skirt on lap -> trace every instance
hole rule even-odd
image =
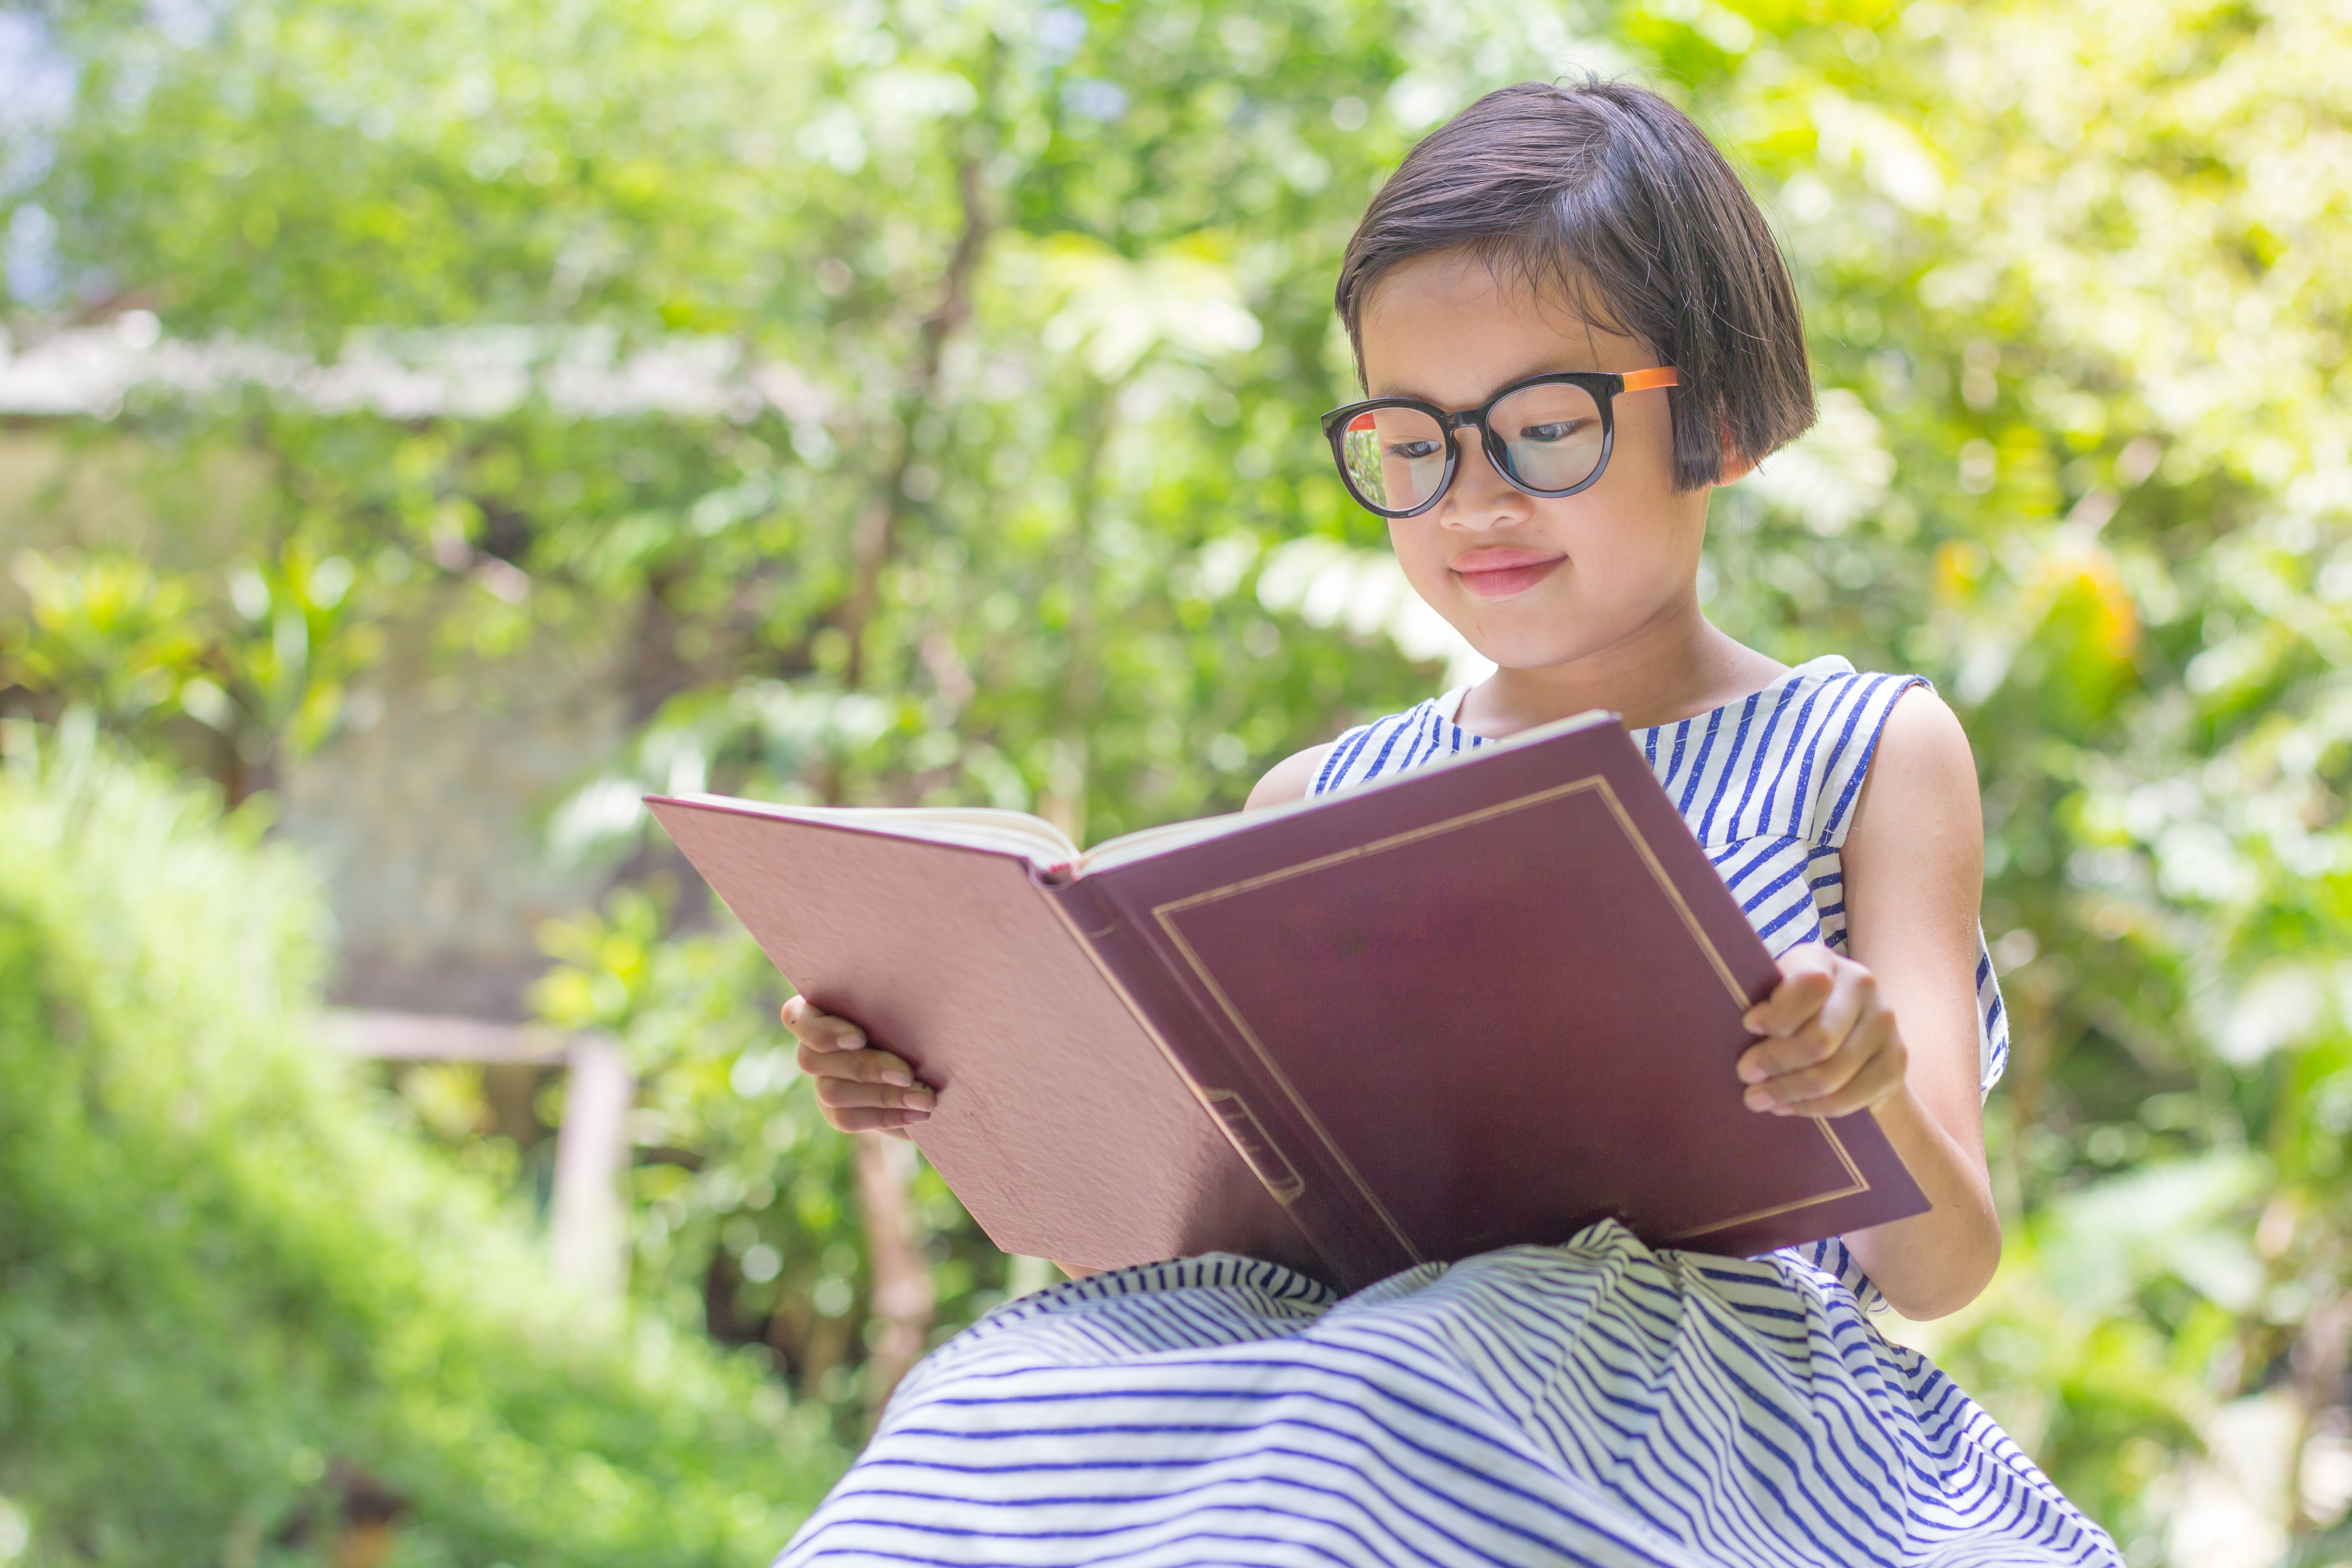
[[[1221,1254],[1101,1275],[1011,1302],[941,1347],[902,1384],[868,1448],[782,1554],[779,1568],[821,1563],[1207,1564],[1757,1565],[2121,1564],[2114,1549],[1979,1407],[1923,1357],[1880,1336],[1855,1297],[1869,1289],[1836,1242],[1747,1261],[1648,1247],[1607,1221],[1555,1247],[1522,1247],[1410,1271],[1342,1300],[1295,1271]]]

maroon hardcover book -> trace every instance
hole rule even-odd
[[[1221,1248],[1274,1259],[1353,1289],[1419,1262],[1564,1238],[1589,1221],[1614,1215],[1649,1244],[1748,1255],[1924,1212],[1927,1202],[1871,1116],[1781,1119],[1748,1110],[1734,1063],[1753,1039],[1738,1020],[1777,982],[1778,968],[1612,714],[1550,725],[1443,764],[1280,809],[1135,834],[1082,856],[1045,823],[1011,812],[824,810],[699,796],[648,802],[676,842],[800,991],[911,1062],[940,1100],[914,1139],[995,1243],[1009,1251],[1107,1268]]]

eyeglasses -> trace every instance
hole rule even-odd
[[[1677,370],[1663,367],[1627,373],[1564,372],[1538,375],[1507,385],[1476,409],[1450,412],[1414,398],[1378,398],[1346,405],[1323,416],[1322,426],[1349,492],[1369,510],[1391,519],[1416,516],[1438,504],[1460,466],[1455,430],[1475,426],[1489,460],[1508,483],[1528,495],[1551,500],[1574,494],[1596,482],[1605,469],[1613,446],[1613,398],[1621,394],[1679,385]]]

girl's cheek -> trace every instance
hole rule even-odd
[[[1392,549],[1412,586],[1426,599],[1444,588],[1445,566],[1442,542],[1433,536],[1433,531],[1413,526],[1420,520],[1403,520],[1391,523],[1390,531]]]

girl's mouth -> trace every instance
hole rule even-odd
[[[1567,560],[1564,553],[1496,546],[1468,551],[1450,563],[1450,569],[1471,593],[1484,599],[1503,599],[1520,594],[1545,579]]]

